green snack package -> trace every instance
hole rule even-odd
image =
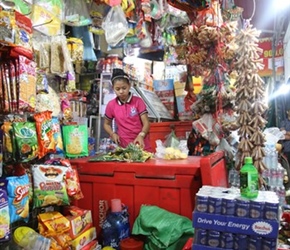
[[[35,123],[31,122],[14,122],[12,126],[13,126],[13,136],[15,141],[16,147],[16,157],[19,161],[23,162],[27,162],[32,160],[38,157],[38,144],[36,131],[36,127]]]
[[[88,129],[86,125],[66,125],[62,127],[63,140],[65,153],[66,157],[71,158],[84,157],[89,155],[88,148]]]

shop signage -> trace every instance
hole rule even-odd
[[[272,76],[273,72],[274,65],[273,60],[273,45],[272,41],[273,41],[272,37],[268,38],[264,38],[260,40],[258,44],[259,46],[263,51],[260,57],[263,59],[264,69],[259,71],[259,75],[262,76]],[[284,74],[284,57],[283,43],[282,41],[278,41],[275,50],[274,63],[275,61],[275,71],[276,75],[280,75]]]

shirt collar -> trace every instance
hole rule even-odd
[[[130,103],[132,99],[133,95],[130,91],[129,93],[129,97],[126,102],[122,102],[117,96],[117,103],[120,105],[124,105],[126,103]]]

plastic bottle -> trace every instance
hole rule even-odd
[[[36,249],[49,250],[50,248],[51,240],[41,235],[35,231],[31,228],[24,226],[22,226],[17,228],[14,232],[13,237],[14,242],[21,248],[19,249],[29,250]]]
[[[111,211],[107,216],[102,226],[103,246],[109,246],[115,249],[120,249],[120,244],[121,240],[128,238],[130,235],[129,216],[126,208],[122,208],[122,204],[120,199],[112,199],[111,202]]]
[[[254,165],[253,166],[253,161],[251,157],[245,157],[244,162],[244,164],[240,170],[240,192],[242,197],[252,199],[252,198],[256,198],[258,195],[258,171]]]

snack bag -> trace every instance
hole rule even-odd
[[[10,225],[10,219],[8,202],[7,185],[7,180],[1,179],[0,182],[0,195],[1,199],[0,208],[0,242],[4,242],[10,240],[11,236]]]
[[[63,137],[64,146],[66,157],[72,158],[89,156],[88,155],[88,130],[86,125],[66,125],[62,127]]]
[[[29,182],[29,178],[27,174],[20,176],[11,176],[6,178],[8,182],[7,189],[9,206],[10,222],[11,223],[13,223],[17,221],[23,220],[28,223],[29,217],[29,186],[30,188]]]
[[[22,162],[27,162],[37,158],[38,154],[38,145],[36,131],[35,123],[29,122],[17,122],[13,123],[13,135],[15,139],[15,143],[17,148],[17,153],[16,157]]]
[[[52,126],[52,111],[45,111],[43,112],[36,113],[35,112],[34,117],[36,124],[36,128],[38,143],[39,149],[38,153],[38,157],[41,158],[48,154],[49,153],[53,153],[57,150],[55,149],[56,145],[56,141],[54,140]]]
[[[34,202],[34,207],[44,207],[50,205],[69,205],[69,198],[66,190],[65,179],[66,174],[67,170],[67,167],[52,165],[33,165],[32,167],[34,190],[33,198]]]
[[[64,156],[63,142],[61,133],[61,129],[59,119],[57,117],[53,116],[52,119],[52,124],[53,140],[54,140],[56,144],[55,148],[56,150],[55,154],[56,153],[57,155]]]
[[[68,219],[59,212],[55,211],[51,212],[48,212],[39,214],[38,217],[38,225],[39,233],[44,236],[47,237],[55,236],[69,231],[70,229],[70,223]]]
[[[78,200],[84,198],[84,196],[81,189],[78,172],[76,168],[74,167],[69,167],[67,171],[65,180],[68,196],[73,200]]]
[[[5,162],[9,162],[13,160],[13,146],[11,133],[12,129],[12,123],[10,122],[4,121],[4,122],[1,128],[3,131],[3,135],[4,139],[3,144],[3,159]]]

